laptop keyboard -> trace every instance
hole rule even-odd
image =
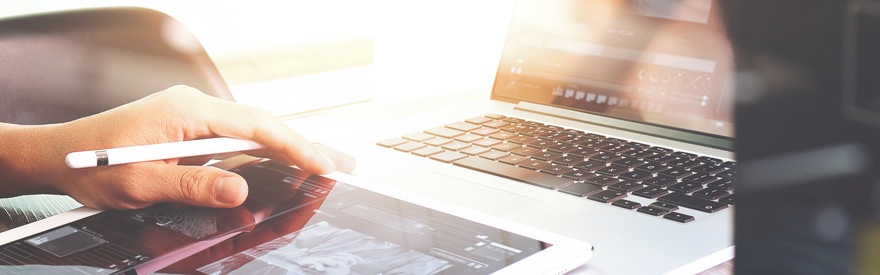
[[[693,221],[695,217],[678,212],[682,207],[712,214],[734,204],[733,181],[736,174],[735,163],[714,158],[626,140],[495,114],[490,114],[404,136],[377,142],[380,146],[518,181],[649,215],[684,223]],[[643,197],[652,203],[646,205],[627,199],[631,196]]]

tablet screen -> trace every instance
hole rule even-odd
[[[230,209],[216,209],[159,205],[140,210],[126,211],[107,211],[3,245],[0,251],[0,272],[35,273],[56,273],[60,268],[85,274],[138,273],[151,272],[197,274],[393,274],[484,274],[499,270],[551,246],[547,243],[403,201],[362,188],[304,172],[275,162],[267,161],[231,169],[249,181],[249,197],[242,206]]]

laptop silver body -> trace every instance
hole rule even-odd
[[[693,221],[683,223],[540,187],[377,145],[378,142],[490,114],[522,119],[717,159],[728,162],[733,160],[732,85],[732,51],[723,33],[719,3],[708,0],[688,1],[519,1],[493,88],[387,104],[363,104],[301,117],[291,117],[288,124],[308,138],[354,155],[358,162],[354,175],[538,228],[589,242],[595,246],[594,256],[588,264],[576,271],[585,274],[624,274],[697,273],[733,258],[733,206],[710,213],[683,207],[676,211],[694,217]],[[628,195],[625,199],[647,205],[657,200]]]

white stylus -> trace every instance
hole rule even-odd
[[[136,146],[124,147],[90,151],[82,151],[69,153],[66,158],[67,165],[72,168],[81,168],[121,164],[169,159],[205,155],[252,150],[264,148],[259,144],[249,140],[230,138],[212,138],[204,139]]]

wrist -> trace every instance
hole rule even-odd
[[[48,193],[61,193],[55,186],[59,174],[63,173],[63,167],[59,167],[57,162],[64,166],[63,156],[58,156],[59,143],[55,141],[57,135],[51,134],[57,125],[22,125],[0,124],[0,174],[4,175],[0,181],[0,196],[6,197],[29,194]]]

